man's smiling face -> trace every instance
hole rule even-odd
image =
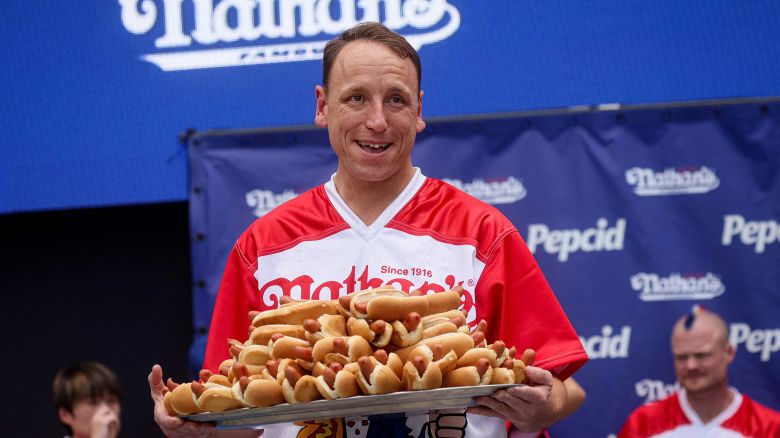
[[[426,127],[421,117],[422,94],[418,89],[416,68],[409,59],[401,57],[391,49],[380,43],[359,39],[344,46],[337,56],[331,71],[327,88],[317,87],[317,112],[315,120],[318,126],[328,128],[331,145],[339,159],[338,177],[348,184],[369,183],[408,179],[412,174],[411,154],[417,133]]]

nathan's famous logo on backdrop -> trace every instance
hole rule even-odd
[[[593,336],[579,338],[583,345],[590,359],[604,359],[627,358],[629,355],[629,347],[632,328],[629,326],[623,326],[618,334],[610,325],[606,325],[601,328],[601,333]]]
[[[154,52],[140,56],[143,60],[153,63],[165,71],[197,69],[314,60],[321,59],[325,44],[329,39],[360,22],[372,21],[381,22],[389,28],[403,33],[407,40],[417,49],[424,45],[439,42],[453,35],[460,26],[460,12],[445,0],[183,0],[120,0],[122,24],[129,33],[140,35],[161,30],[154,42]],[[219,44],[218,48],[208,47]]]
[[[661,172],[647,168],[634,167],[625,172],[626,181],[630,185],[635,186],[634,191],[638,196],[655,196],[689,194],[702,194],[713,190],[719,186],[719,179],[713,170],[705,166],[699,167],[687,167],[667,168]]]
[[[285,190],[281,193],[277,193],[267,190],[256,189],[249,192],[245,195],[247,205],[253,209],[253,213],[256,217],[260,217],[266,214],[279,205],[298,196],[298,193],[292,190]]]
[[[493,205],[514,203],[524,198],[527,194],[527,190],[520,180],[511,176],[504,179],[495,179],[485,180],[481,178],[475,179],[471,182],[465,183],[458,179],[442,179],[446,182],[476,198],[482,201]]]
[[[761,362],[768,362],[772,354],[780,351],[780,328],[758,329],[753,329],[746,323],[731,323],[729,331],[729,341],[737,351],[740,345],[744,344],[745,350],[750,353],[755,354],[759,353]]]
[[[675,382],[671,384],[666,383],[660,380],[648,379],[643,379],[635,384],[636,395],[644,399],[644,404],[664,399],[676,392],[679,391],[680,387],[679,383]]]
[[[630,280],[632,289],[640,293],[639,298],[644,301],[698,300],[715,298],[725,292],[725,287],[718,276],[710,272],[704,273],[688,273],[684,274],[676,273],[663,277],[655,273],[640,272],[632,276]]]
[[[600,217],[596,222],[596,227],[583,229],[569,229],[551,230],[546,224],[532,224],[528,225],[527,244],[532,253],[536,252],[537,247],[541,246],[547,254],[557,254],[558,260],[564,262],[568,260],[570,254],[578,252],[609,251],[623,250],[627,220],[623,218],[617,219],[614,227],[609,227],[608,220]]]
[[[746,245],[753,245],[755,253],[763,253],[768,245],[780,242],[780,222],[772,220],[756,221],[746,221],[743,216],[736,214],[725,215],[723,219],[724,222],[721,242],[723,246],[728,246],[732,244],[734,237],[738,235],[740,242]]]

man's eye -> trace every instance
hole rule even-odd
[[[354,95],[352,96],[351,96],[350,100],[354,102],[362,102],[363,98],[361,95]]]
[[[395,104],[399,104],[403,103],[403,99],[399,96],[394,96],[389,99],[390,103]]]

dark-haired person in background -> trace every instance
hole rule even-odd
[[[728,368],[735,356],[735,348],[729,343],[727,326],[719,315],[695,305],[691,313],[680,318],[674,326],[671,341],[676,376],[682,388],[679,392],[659,401],[639,407],[631,414],[618,435],[621,438],[647,438],[652,437],[675,438],[699,437],[716,438],[776,438],[780,437],[780,414],[760,404],[728,385]]]
[[[68,437],[77,438],[113,438],[117,436],[121,427],[121,422],[120,418],[122,393],[121,386],[115,374],[102,364],[95,362],[81,362],[62,369],[56,374],[53,383],[53,401],[59,420],[65,429]]]

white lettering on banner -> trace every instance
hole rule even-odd
[[[486,203],[496,205],[514,203],[524,198],[527,194],[527,190],[520,180],[510,176],[502,180],[492,180],[486,181],[480,178],[467,183],[457,179],[442,179],[446,182],[476,198]]]
[[[261,38],[276,39],[310,38],[322,34],[337,35],[360,22],[383,20],[384,25],[394,30],[410,27],[430,31],[423,33],[412,33],[404,36],[417,50],[424,45],[441,41],[453,35],[460,26],[460,12],[446,0],[214,0],[162,0],[162,15],[158,13],[158,5],[152,0],[118,0],[121,7],[121,21],[127,31],[137,35],[144,34],[154,29],[160,15],[163,19],[164,34],[155,40],[155,46],[159,49],[190,47],[194,42],[203,45],[244,41],[255,41]],[[146,54],[141,59],[153,63],[165,71],[196,69],[310,60],[320,59],[328,38],[323,40],[262,45]],[[194,28],[188,31],[184,25],[183,16],[194,16]]]
[[[626,181],[630,185],[635,186],[634,193],[640,196],[656,196],[686,194],[702,194],[713,190],[719,186],[719,179],[713,170],[705,166],[697,168],[668,168],[661,172],[657,172],[652,169],[636,167],[630,169],[625,172]]]
[[[256,217],[260,217],[266,214],[279,205],[291,199],[295,198],[298,194],[292,190],[286,190],[282,193],[278,194],[267,190],[256,189],[246,193],[246,201],[248,206],[253,208],[253,213]]]
[[[644,404],[649,403],[666,398],[679,390],[680,386],[678,382],[671,384],[667,384],[661,380],[643,379],[635,384],[635,388],[637,396],[644,398]]]
[[[532,253],[536,252],[537,246],[543,245],[544,251],[550,254],[557,254],[559,261],[564,262],[568,260],[570,254],[580,251],[586,252],[599,251],[613,251],[622,250],[627,222],[624,218],[617,219],[615,226],[609,229],[607,219],[599,217],[595,228],[590,228],[583,230],[574,229],[556,230],[550,230],[546,224],[530,224],[528,230],[527,245]]]
[[[608,325],[602,326],[601,335],[595,335],[587,338],[579,337],[590,359],[625,358],[629,356],[629,347],[631,332],[631,326],[623,326],[619,334],[613,335],[613,328]]]
[[[750,353],[760,353],[760,360],[763,362],[768,362],[772,354],[780,351],[780,329],[759,329],[751,330],[750,326],[746,323],[731,323],[730,328],[729,341],[737,351],[739,344],[744,344],[746,350]]]
[[[759,254],[765,251],[767,245],[780,242],[780,222],[772,220],[758,221],[746,221],[743,216],[736,214],[723,216],[724,224],[721,242],[723,246],[730,246],[734,236],[739,235],[740,242],[746,245],[754,245],[754,249],[755,253]]]
[[[725,287],[718,276],[709,272],[702,274],[698,273],[684,274],[674,273],[667,277],[662,277],[655,273],[642,273],[634,274],[630,279],[632,289],[640,293],[639,298],[644,301],[698,300],[715,298],[725,292]]]

